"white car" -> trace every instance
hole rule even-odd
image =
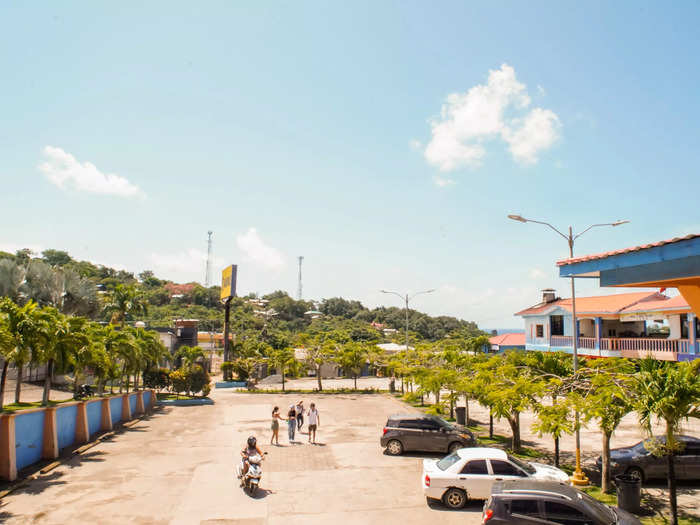
[[[423,459],[422,488],[427,499],[441,499],[448,507],[457,509],[463,507],[468,499],[486,499],[490,497],[492,484],[497,481],[529,478],[535,480],[546,481],[567,482],[569,478],[565,472],[552,466],[524,461],[513,457],[502,450],[493,448],[463,448],[439,460],[431,459]]]

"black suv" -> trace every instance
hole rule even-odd
[[[393,415],[387,420],[380,442],[381,446],[386,448],[387,452],[392,455],[399,455],[409,450],[447,453],[451,453],[461,448],[473,446],[477,443],[474,435],[465,427],[451,424],[439,417],[435,416],[416,414]]]
[[[550,525],[554,524],[567,525],[641,525],[640,521],[630,513],[617,508],[608,506],[594,499],[588,495],[568,485],[561,483],[525,480],[495,482],[492,487],[491,496],[484,505],[481,524],[490,525]]]

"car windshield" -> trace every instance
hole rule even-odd
[[[453,428],[453,426],[449,423],[443,419],[437,416],[433,416],[429,419],[431,419],[436,422],[441,426],[447,428]]]
[[[447,456],[440,460],[436,463],[437,467],[444,471],[446,470],[458,461],[459,461],[460,457],[456,452]]]
[[[607,523],[614,523],[617,519],[615,512],[608,506],[593,498],[587,494],[580,491],[578,494],[589,513],[596,517],[600,522]]]
[[[509,461],[516,465],[523,470],[529,474],[533,474],[537,471],[531,464],[525,461],[516,458],[512,456],[508,455]]]

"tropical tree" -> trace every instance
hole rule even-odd
[[[290,347],[277,349],[271,352],[269,359],[270,364],[279,371],[282,377],[282,391],[285,392],[285,373],[289,370],[295,369],[297,362],[295,355],[294,349]]]
[[[25,267],[21,266],[14,261],[9,259],[2,259],[0,262],[0,297],[6,297],[18,303],[20,297],[21,285],[24,280],[26,271]]]
[[[303,346],[305,353],[304,361],[307,366],[315,371],[319,390],[322,391],[322,385],[321,370],[323,365],[332,361],[336,353],[336,345],[328,332],[322,332],[314,335],[304,334],[300,337],[299,342]]]
[[[363,343],[351,342],[343,346],[339,353],[337,360],[347,374],[352,376],[354,381],[354,390],[357,390],[357,378],[360,373],[367,362],[367,348]]]
[[[147,315],[147,304],[143,294],[135,286],[129,285],[118,284],[108,297],[104,309],[105,313],[111,314],[111,324],[119,325],[123,326],[128,318],[137,315]]]
[[[23,306],[19,306],[7,298],[1,298],[0,303],[0,312],[5,313],[6,323],[6,328],[13,340],[12,345],[13,349],[7,357],[9,362],[13,364],[17,371],[15,394],[15,403],[19,403],[21,396],[22,374],[24,365],[32,359],[32,351],[38,340],[39,328],[37,304],[31,300]]]
[[[9,358],[15,346],[15,341],[10,331],[8,322],[5,314],[0,314],[0,357],[3,361],[2,374],[0,378],[0,412],[3,408],[5,387],[7,375],[7,371],[9,364]]]
[[[679,431],[682,423],[690,418],[700,418],[700,362],[666,362],[647,358],[640,363],[639,372],[634,375],[633,386],[635,397],[635,406],[641,426],[651,436],[654,419],[665,424],[665,443],[657,443],[657,452],[666,456],[668,467],[668,483],[670,504],[672,517],[671,524],[678,525],[677,493],[674,454],[681,448],[674,434]]]
[[[182,361],[182,367],[187,368],[191,368],[196,364],[198,364],[206,358],[205,354],[202,348],[198,346],[192,347],[187,346],[183,346],[175,353],[175,359],[180,358]]]

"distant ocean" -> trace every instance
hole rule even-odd
[[[509,328],[482,328],[482,330],[483,330],[490,333],[494,330],[495,330],[497,331],[497,335],[500,335],[508,333],[524,333],[525,331],[524,329],[520,328],[521,329]]]

